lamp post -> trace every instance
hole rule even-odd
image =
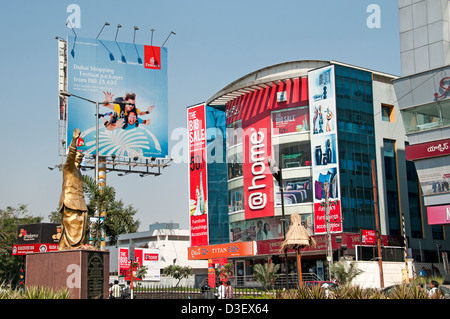
[[[269,159],[269,167],[273,176],[277,181],[280,189],[281,194],[281,199],[282,219],[282,224],[283,240],[286,240],[285,220],[284,201],[284,195],[282,181],[283,183],[282,174],[282,155],[280,151],[279,156],[280,168],[277,164],[275,160]],[[288,269],[287,250],[284,251],[285,255],[285,268],[286,286],[287,290],[289,288],[288,273]]]
[[[60,95],[66,97],[70,97],[72,96],[88,102],[92,103],[96,105],[96,145],[95,166],[95,180],[98,185],[98,170],[99,164],[98,166],[99,150],[99,123],[98,119],[99,111],[99,104],[106,104],[110,102],[101,102],[95,101],[64,91],[60,91]]]

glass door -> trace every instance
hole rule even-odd
[[[235,263],[235,272],[236,284],[239,286],[243,286],[245,281],[245,261],[243,260],[236,260]]]

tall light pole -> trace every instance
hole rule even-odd
[[[282,173],[282,155],[280,150],[279,155],[279,162],[280,166],[277,165],[276,161],[269,159],[269,167],[273,176],[277,181],[280,188],[281,201],[282,215],[282,224],[283,240],[286,240],[285,220],[284,201],[284,197]],[[289,287],[288,274],[288,268],[287,251],[286,248],[284,252],[285,254],[285,271],[286,285],[286,289],[290,288]]]
[[[88,102],[92,103],[96,105],[96,145],[95,166],[95,180],[97,185],[98,183],[98,171],[99,165],[98,161],[99,157],[99,123],[98,119],[99,111],[99,104],[106,104],[110,102],[101,102],[95,101],[64,91],[60,91],[60,95],[66,97],[70,97],[72,96]]]

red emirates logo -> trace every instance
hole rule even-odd
[[[160,47],[150,46],[144,46],[144,66],[145,68],[154,69],[161,69],[161,60]]]

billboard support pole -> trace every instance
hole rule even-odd
[[[98,186],[98,182],[99,164],[99,122],[98,118],[99,112],[99,102],[97,101],[95,102],[96,106],[96,148],[96,152],[95,173],[96,183]]]

